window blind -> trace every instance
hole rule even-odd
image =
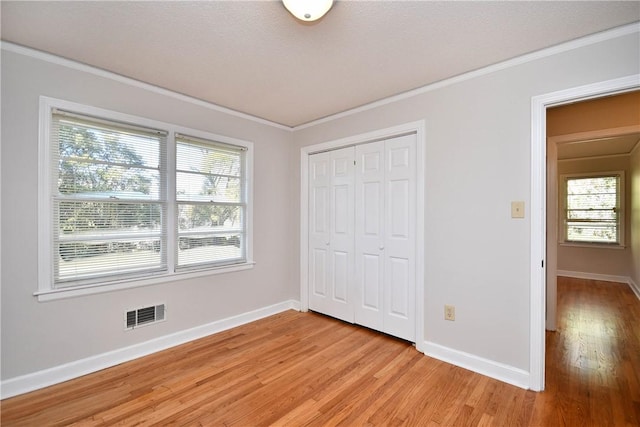
[[[54,288],[114,280],[151,272],[168,270],[166,253],[167,233],[165,222],[167,205],[162,195],[166,193],[166,132],[55,110],[52,115],[52,127],[50,135],[52,181],[51,179],[52,211]]]
[[[246,262],[246,201],[244,148],[182,135],[176,133],[176,192],[177,214],[177,269],[200,267],[204,265],[212,266]]]
[[[574,242],[619,243],[619,209],[620,175],[611,176],[576,178],[566,178],[566,240]]]

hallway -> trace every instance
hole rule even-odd
[[[541,422],[531,424],[549,426],[566,425],[621,426],[640,425],[640,303],[627,284],[558,277],[558,328],[556,332],[547,332],[546,349],[546,391],[537,397],[534,414]]]

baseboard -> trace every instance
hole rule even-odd
[[[468,353],[453,349],[431,342],[425,341],[424,346],[426,355],[440,360],[498,380],[521,388],[528,389],[530,384],[530,376],[528,372],[514,367],[490,360]]]
[[[630,287],[639,300],[640,300],[640,285],[637,284],[633,279],[629,278],[629,282],[628,283]]]
[[[86,358],[40,371],[6,380],[0,383],[0,398],[3,399],[32,391],[69,380],[132,360],[229,329],[291,309],[300,311],[300,301],[290,300],[249,312],[223,319],[207,324],[161,337],[131,346]]]
[[[624,283],[628,284],[631,289],[640,300],[640,287],[632,278],[628,276],[606,275],[594,273],[578,272],[573,271],[557,270],[557,276],[568,277],[582,279],[605,281],[613,282]]]
[[[557,276],[568,277],[573,278],[593,280],[613,282],[624,283],[629,283],[630,278],[628,276],[624,276],[610,275],[594,273],[559,270],[557,272]]]

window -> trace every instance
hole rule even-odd
[[[561,181],[563,185],[562,191],[564,212],[562,216],[564,223],[564,241],[568,243],[592,243],[616,245],[623,245],[623,212],[623,183],[624,175],[621,171],[612,173],[583,175],[563,175]]]
[[[173,279],[180,274],[202,274],[250,266],[249,220],[250,216],[249,187],[250,143],[230,139],[176,126],[43,97],[41,113],[41,147],[40,210],[39,295],[106,286],[117,288]]]
[[[177,265],[179,269],[211,263],[230,263],[244,260],[244,222],[246,207],[244,199],[243,176],[244,152],[241,148],[218,144],[182,135],[176,135],[176,187],[178,234],[178,250]]]
[[[160,196],[166,169],[160,166],[165,163],[166,132],[132,127],[98,120],[54,109],[52,116],[51,138],[52,228],[54,286],[61,287],[97,282],[106,279],[167,270],[165,221],[167,206]]]

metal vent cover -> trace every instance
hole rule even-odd
[[[125,312],[125,329],[133,329],[137,327],[144,326],[166,320],[165,312],[166,314],[166,308],[165,304],[160,304],[131,310]]]

